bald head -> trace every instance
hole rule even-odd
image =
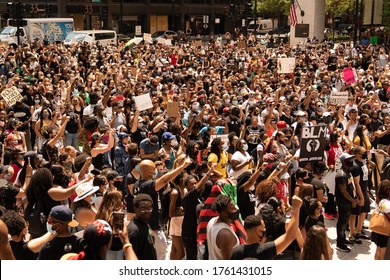
[[[155,169],[156,167],[154,162],[150,160],[144,160],[140,162],[140,173],[142,178],[146,180],[148,180],[152,179],[154,174],[155,174]]]

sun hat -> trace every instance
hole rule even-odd
[[[75,202],[79,201],[96,192],[99,188],[98,186],[94,187],[91,183],[87,182],[80,185],[76,188],[76,192],[77,196],[74,200],[74,202]]]

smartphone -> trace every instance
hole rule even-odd
[[[112,222],[113,232],[116,233],[117,231],[117,229],[123,230],[124,224],[124,213],[122,212],[113,212],[112,215]]]

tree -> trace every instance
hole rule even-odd
[[[354,11],[354,6],[355,0],[326,0],[326,14],[328,15],[332,14],[340,16],[343,16],[348,14]]]
[[[270,17],[278,17],[278,18],[283,15],[289,15],[290,0],[257,0],[257,14],[263,17],[269,18]],[[251,5],[254,6],[256,5]]]
[[[390,31],[390,2],[389,0],[385,0],[384,3],[383,8],[383,12],[382,17],[383,23],[387,30],[388,31]]]

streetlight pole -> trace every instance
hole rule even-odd
[[[355,0],[355,18],[354,35],[354,47],[356,47],[358,45],[357,42],[358,25],[359,19],[358,20],[359,14],[359,0]]]

